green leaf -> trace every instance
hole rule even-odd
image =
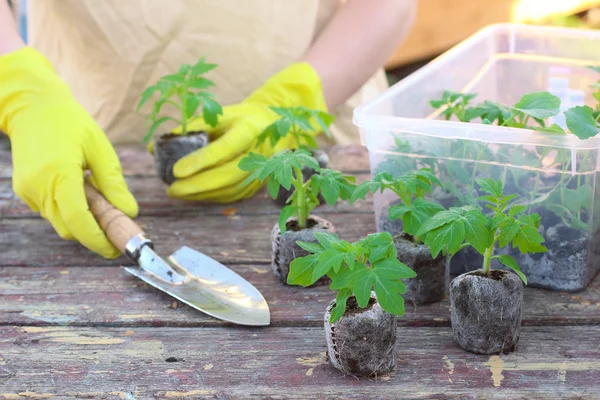
[[[361,269],[358,271],[363,271],[363,274],[356,279],[353,289],[355,295],[359,306],[364,309],[368,304],[375,277],[374,273],[372,273],[372,270],[365,269]]]
[[[371,185],[371,181],[365,181],[356,187],[350,199],[350,203],[352,204],[358,200],[359,199],[360,199],[364,200],[367,194],[369,193]]]
[[[404,222],[403,229],[408,235],[415,235],[418,230],[434,215],[439,212],[444,210],[444,208],[438,204],[433,202],[427,201],[421,198],[417,198],[410,207],[400,206],[390,207],[389,212],[390,220],[396,219],[394,214],[397,210]],[[402,207],[406,207],[406,211],[402,212]]]
[[[212,127],[216,127],[218,123],[218,116],[223,114],[222,106],[215,101],[209,98],[205,98],[203,102],[203,117],[206,123]]]
[[[600,66],[587,66],[587,68],[600,73]]]
[[[416,234],[417,236],[421,236],[444,225],[452,222],[458,219],[471,208],[463,207],[461,208],[452,208],[448,210],[436,213],[433,217],[426,221]]]
[[[268,191],[270,195],[273,199],[276,199],[278,195],[280,186],[278,182],[275,179],[271,178],[272,179],[268,179],[267,184]]]
[[[196,77],[191,79],[187,83],[190,88],[199,89],[205,89],[214,86],[214,82],[208,79],[200,77]]]
[[[357,263],[354,270],[343,269],[333,278],[330,287],[331,290],[339,290],[345,288],[354,288],[355,284],[359,279],[363,279],[368,272],[364,263]]]
[[[560,98],[547,92],[543,91],[541,92],[537,92],[525,94],[515,105],[513,108],[527,115],[537,118],[543,119],[558,115],[560,111]]]
[[[374,247],[371,251],[369,255],[369,260],[371,264],[375,263],[375,262],[384,258],[385,258],[388,252],[388,248],[387,244],[382,246]]]
[[[252,171],[258,169],[262,169],[267,161],[267,158],[261,154],[250,152],[247,156],[241,159],[239,165],[238,163],[238,167],[243,171]]]
[[[477,250],[482,255],[491,244],[489,239],[490,235],[488,227],[488,219],[478,210],[473,210],[466,213],[462,220],[464,227],[464,234],[465,240]],[[450,253],[453,253],[459,249],[453,250],[449,249]]]
[[[293,260],[290,265],[290,271],[287,279],[287,283],[293,285],[300,285],[306,287],[312,285],[315,281],[312,280],[313,269],[317,265],[317,261],[318,255],[313,254],[304,257],[300,257]]]
[[[513,218],[506,218],[499,226],[500,230],[499,237],[499,244],[500,248],[507,246],[517,235],[521,229],[519,222]]]
[[[548,251],[542,244],[544,242],[544,238],[539,234],[537,228],[530,225],[522,225],[520,230],[517,234],[513,240],[513,246],[518,248],[522,254],[531,253],[540,253]]]
[[[141,95],[141,97],[137,107],[136,112],[138,112],[141,108],[154,93],[159,89],[159,85],[152,85],[144,90]]]
[[[453,254],[458,251],[459,248],[465,240],[465,228],[462,220],[458,219],[457,220],[450,222],[431,231],[425,236],[425,244],[429,246],[433,258],[437,258],[438,254],[443,250],[447,250],[449,254]]]
[[[483,191],[492,195],[498,198],[502,196],[503,192],[503,186],[501,180],[496,180],[489,178],[483,178],[477,180],[477,182]]]
[[[164,117],[157,119],[151,126],[146,134],[143,141],[147,142],[152,136],[158,127],[167,121],[173,119],[170,117]]]
[[[314,232],[314,235],[318,242],[326,249],[331,248],[332,242],[334,242],[338,241],[338,239],[337,235],[326,232]]]
[[[314,268],[312,277],[315,282],[320,278],[328,273],[332,268],[336,272],[338,272],[344,259],[345,254],[337,251],[333,249],[328,249],[319,254],[318,261],[318,265]]]
[[[594,110],[588,106],[576,106],[565,111],[566,122],[567,126],[571,132],[581,139],[587,139],[596,136],[600,131],[600,125],[595,121],[593,116]]]
[[[347,301],[353,293],[351,289],[345,288],[339,291],[336,296],[334,309],[333,307],[330,318],[330,323],[334,323],[338,321],[344,314],[346,310]]]
[[[279,217],[278,223],[280,230],[282,236],[286,231],[286,226],[287,220],[295,214],[296,210],[296,208],[292,206],[287,206],[282,209],[282,210]]]
[[[196,112],[200,104],[200,99],[192,94],[193,95],[188,95],[186,99],[186,105],[185,114],[188,119],[192,118]]]
[[[340,193],[340,187],[335,181],[324,179],[321,184],[320,190],[327,204],[331,206],[335,205]]]
[[[525,275],[521,272],[520,268],[514,258],[508,255],[500,255],[498,258],[501,263],[511,269],[521,278],[525,285],[527,285],[527,279]]]
[[[197,75],[206,73],[216,68],[218,64],[213,64],[207,63],[205,62],[205,58],[201,58],[191,69],[191,73],[193,77]]]
[[[316,243],[300,241],[296,241],[296,244],[303,249],[311,253],[317,254],[321,253],[324,249],[320,244]]]
[[[383,279],[375,279],[374,290],[377,296],[377,300],[382,308],[389,313],[400,316],[403,316],[405,311],[404,306],[404,299],[400,294],[402,287],[401,288],[402,283],[398,281],[391,281]]]
[[[511,217],[515,217],[515,216],[523,213],[527,210],[527,206],[521,205],[513,205],[509,210],[509,211],[508,215]]]
[[[413,208],[402,204],[399,205],[397,205],[389,207],[388,212],[388,217],[390,221],[393,221],[398,219],[402,219],[405,214]]]
[[[373,264],[373,268],[374,267],[378,276],[382,278],[391,280],[405,278],[412,278],[417,276],[415,272],[409,267],[397,259],[387,258],[378,261]]]

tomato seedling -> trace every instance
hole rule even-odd
[[[513,248],[517,248],[522,254],[547,252],[547,250],[542,243],[546,240],[538,232],[540,218],[537,213],[526,215],[527,207],[513,202],[519,196],[515,194],[504,195],[502,181],[485,178],[477,181],[481,189],[487,195],[480,197],[493,212],[490,216],[484,213],[479,207],[472,205],[451,208],[437,213],[418,230],[417,235],[424,238],[424,243],[430,247],[431,253],[434,258],[441,252],[446,252],[451,256],[466,247],[471,246],[484,257],[482,267],[483,274],[489,274],[492,259],[498,259],[501,263],[514,271],[526,284],[527,280],[514,258],[507,254],[493,255],[496,247],[503,248],[511,244]]]
[[[359,307],[364,308],[369,304],[371,290],[375,291],[379,304],[386,312],[400,316],[404,315],[404,298],[400,295],[406,293],[406,286],[400,279],[412,278],[416,276],[415,272],[397,259],[397,253],[392,236],[388,232],[374,233],[354,243],[338,239],[337,235],[318,232],[314,234],[319,243],[311,243],[298,241],[297,244],[311,254],[295,259],[291,264],[287,283],[305,286],[309,286],[325,275],[331,279],[330,289],[338,291],[336,298],[336,304],[331,314],[330,322],[334,323],[345,314],[347,301],[353,294],[356,298]]]
[[[240,161],[239,168],[244,171],[252,172],[245,182],[249,183],[257,179],[262,182],[266,181],[268,190],[271,197],[276,198],[281,186],[287,190],[294,186],[294,194],[287,200],[287,204],[281,211],[279,219],[281,234],[286,232],[286,221],[291,217],[297,217],[299,228],[304,229],[310,212],[320,204],[318,197],[320,193],[328,205],[334,205],[338,199],[348,200],[354,191],[356,178],[352,176],[344,175],[336,170],[320,168],[317,162],[306,150],[299,149],[294,151],[287,150],[277,153],[268,159],[263,155],[252,152]],[[309,180],[305,180],[301,171],[306,166],[316,171]]]
[[[375,193],[379,190],[382,194],[387,188],[396,194],[401,202],[401,204],[391,206],[388,210],[388,216],[391,221],[398,219],[402,219],[403,223],[403,229],[406,234],[410,235],[415,243],[421,243],[421,239],[417,234],[420,227],[430,218],[438,212],[443,210],[443,207],[437,203],[425,200],[425,194],[431,192],[433,184],[442,185],[436,176],[432,174],[430,169],[423,168],[417,171],[409,171],[399,177],[395,178],[388,172],[381,172],[375,175],[372,180],[366,181],[360,184],[355,190],[350,200],[352,204],[359,199],[364,199],[368,192]]]
[[[151,112],[147,117],[149,128],[143,139],[144,142],[148,142],[158,127],[168,121],[172,121],[181,126],[181,135],[186,135],[188,131],[188,122],[198,116],[200,107],[202,111],[202,117],[207,124],[214,127],[218,124],[218,118],[223,112],[221,105],[215,101],[213,93],[204,90],[214,86],[214,82],[202,76],[204,74],[216,68],[216,64],[206,63],[203,57],[194,65],[185,64],[181,65],[177,73],[162,76],[157,83],[145,89],[137,106],[137,112],[154,95],[158,92],[158,99],[154,101]],[[173,106],[181,113],[179,118],[168,116],[158,117],[165,104]]]

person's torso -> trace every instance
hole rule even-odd
[[[334,13],[339,0],[253,0],[249,1],[229,0],[104,0],[38,0],[29,2],[29,43],[47,56],[60,74],[70,85],[75,96],[97,121],[114,143],[139,142],[146,131],[145,116],[135,111],[141,92],[163,75],[175,72],[182,63],[194,64],[200,57],[206,57],[207,62],[219,64],[208,76],[216,84],[211,90],[222,105],[240,102],[273,74],[301,58],[316,36]],[[363,92],[378,93],[385,85],[381,72],[346,104],[333,111],[337,118],[336,126],[332,129],[336,143],[358,143],[358,132],[350,122],[352,108],[364,100]]]

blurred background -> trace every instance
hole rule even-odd
[[[416,70],[434,58],[488,24],[508,22],[573,27],[588,29],[600,29],[600,0],[418,0],[418,8],[416,21],[407,39],[393,54],[386,65],[390,84],[394,83]],[[27,40],[27,29],[26,10],[28,1],[44,1],[42,0],[7,0],[13,9],[22,37]]]
[[[418,0],[417,18],[411,31],[404,43],[391,56],[386,65],[388,80],[391,85],[415,71],[439,55],[485,26],[490,24],[507,22],[582,28],[583,29],[600,29],[600,0]],[[27,3],[40,0],[8,0],[13,10],[21,34],[27,42]],[[4,135],[0,135],[0,147],[8,147],[8,140]]]

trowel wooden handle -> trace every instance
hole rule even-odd
[[[126,245],[130,239],[139,234],[144,234],[143,230],[130,218],[107,201],[100,192],[99,192],[90,184],[86,182],[84,188],[90,210],[111,242],[116,247],[124,254]]]

